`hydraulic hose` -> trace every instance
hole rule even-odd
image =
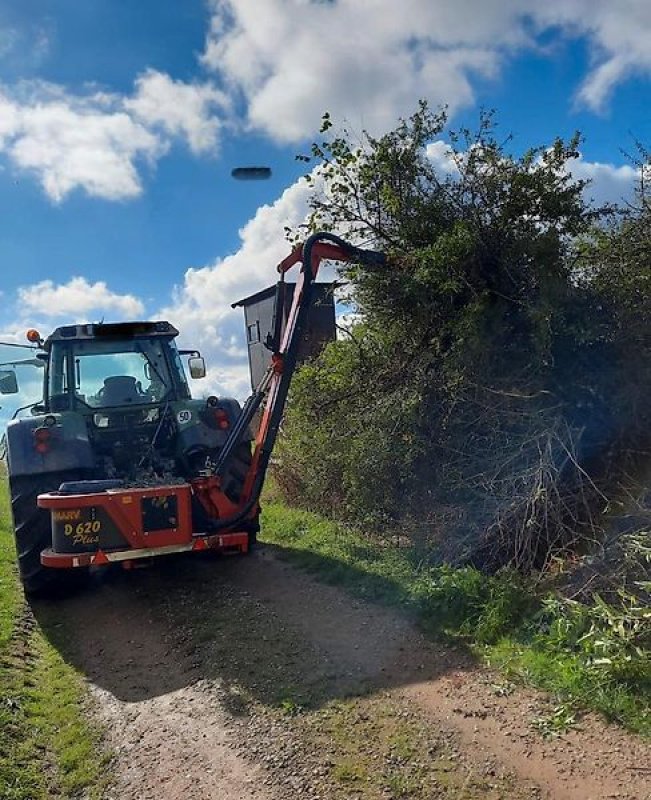
[[[278,433],[296,363],[301,334],[305,327],[310,309],[314,279],[312,264],[313,250],[318,243],[329,242],[340,248],[347,260],[370,266],[378,266],[385,263],[386,257],[384,253],[357,248],[331,232],[317,232],[308,237],[302,247],[302,261],[303,285],[296,320],[285,352],[275,354],[282,357],[282,369],[265,437],[261,443],[257,471],[249,500],[235,515],[215,521],[214,530],[230,527],[244,520],[258,503],[270,458]],[[215,473],[219,475],[262,402],[267,393],[275,370],[270,366],[261,381],[247,401],[223,448],[215,468]]]

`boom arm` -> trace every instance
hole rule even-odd
[[[215,467],[215,477],[192,480],[193,488],[208,511],[213,511],[217,518],[214,528],[219,529],[235,525],[255,513],[269,461],[276,439],[291,382],[296,366],[298,347],[307,323],[312,297],[312,287],[323,259],[374,265],[384,264],[384,253],[357,248],[335,235],[327,232],[319,232],[310,236],[303,244],[296,247],[277,267],[282,280],[286,272],[300,262],[301,266],[285,327],[276,338],[270,366],[260,382],[244,405],[242,412],[223,447]],[[225,499],[219,488],[219,477],[233,452],[265,398],[266,402],[257,434],[251,466],[245,480],[241,502],[236,508]]]

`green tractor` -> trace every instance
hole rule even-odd
[[[178,350],[174,341],[179,332],[167,321],[124,323],[61,326],[43,341],[35,330],[27,334],[44,366],[43,401],[31,406],[29,416],[11,420],[6,432],[6,455],[20,574],[27,594],[45,593],[69,577],[65,571],[51,569],[41,564],[41,554],[52,542],[50,513],[36,504],[38,495],[58,491],[63,484],[79,484],[97,487],[100,480],[106,486],[148,486],[183,483],[209,473],[241,411],[238,401],[228,398],[192,399],[181,358],[186,355],[191,378],[205,377],[205,362],[198,352]],[[221,479],[222,491],[237,504],[251,463],[251,435],[248,426],[242,433]],[[0,393],[18,392],[15,373],[6,370],[0,377]],[[256,515],[245,522],[252,544],[258,528]],[[192,514],[200,518],[203,510],[197,505]]]
[[[82,574],[90,567],[119,563],[129,566],[134,560],[173,553],[211,549],[225,554],[250,552],[258,531],[259,499],[296,365],[327,340],[312,306],[319,263],[324,260],[353,261],[370,269],[385,261],[382,253],[359,249],[328,232],[318,232],[299,245],[276,267],[281,279],[271,293],[265,291],[245,300],[254,390],[242,407],[235,399],[211,396],[201,400],[192,400],[180,358],[187,355],[191,378],[205,377],[205,363],[197,351],[178,351],[174,341],[179,332],[166,321],[60,326],[44,342],[36,330],[27,333],[36,357],[28,360],[44,366],[43,401],[29,407],[31,415],[10,421],[6,437],[6,451],[20,573],[26,593],[45,593],[68,581],[70,571]],[[0,373],[0,394],[18,391],[14,372]],[[296,285],[284,284],[284,273],[300,264]],[[334,304],[327,314],[334,334]],[[257,381],[253,365],[260,367]]]

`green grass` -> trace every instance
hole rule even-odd
[[[353,593],[371,601],[397,606],[415,617],[428,635],[461,641],[492,666],[501,669],[509,679],[528,683],[554,694],[563,712],[558,715],[559,720],[571,721],[575,709],[591,709],[646,737],[651,737],[651,611],[632,606],[615,609],[597,598],[591,607],[538,592],[514,571],[487,576],[474,569],[424,565],[410,548],[389,547],[314,514],[271,502],[264,506],[261,539],[278,547],[284,556],[323,581],[344,586]]]
[[[9,533],[10,525],[8,499],[4,483],[0,481],[0,653],[5,650],[11,637],[14,627],[14,622],[18,615],[22,604],[22,596],[18,588],[15,573],[15,550],[13,540]]]
[[[333,783],[323,795],[335,800],[354,797],[363,800],[374,798],[454,798],[458,800],[496,800],[503,797],[522,798],[530,795],[515,784],[511,776],[491,777],[489,785],[484,775],[456,757],[450,743],[435,735],[431,727],[423,723],[422,718],[404,713],[404,706],[381,693],[373,693],[365,697],[332,700],[311,715],[300,717],[302,737],[318,749]]]
[[[87,695],[82,678],[65,662],[56,646],[43,636],[25,603],[15,570],[15,556],[6,489],[0,486],[0,797],[4,800],[48,800],[53,797],[100,797],[106,784],[104,777],[108,760],[102,748],[101,733],[88,719],[86,712]]]

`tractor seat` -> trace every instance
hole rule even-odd
[[[141,395],[138,391],[136,378],[129,376],[112,376],[105,379],[101,393],[102,405],[109,406],[116,406],[141,401]]]

